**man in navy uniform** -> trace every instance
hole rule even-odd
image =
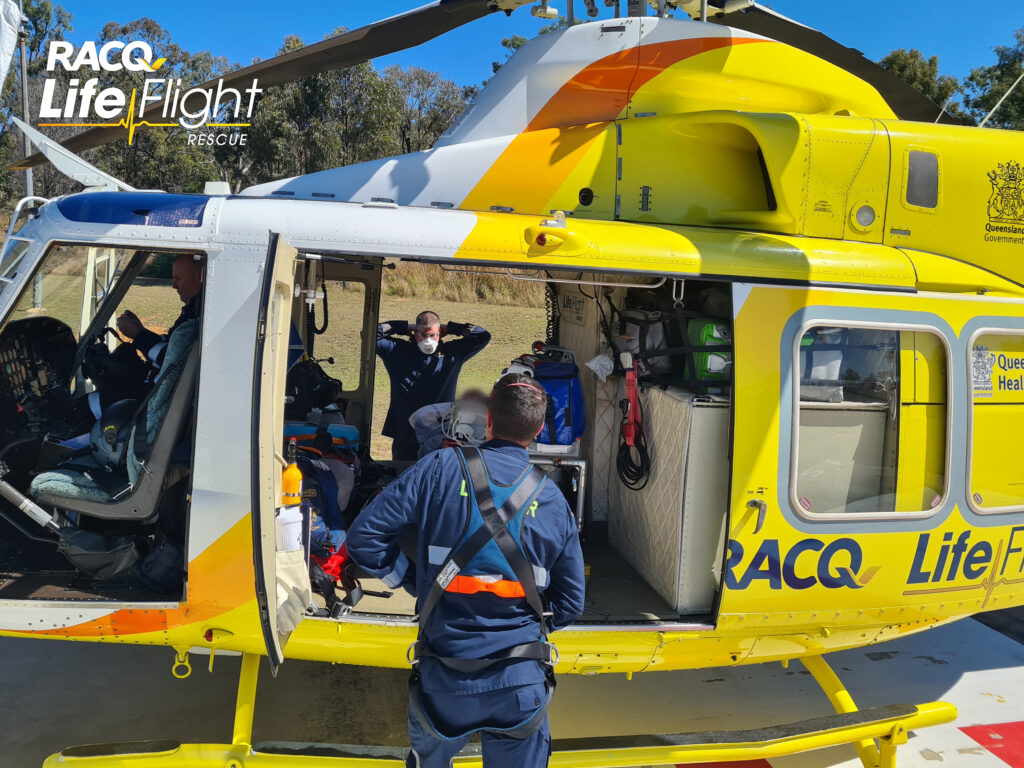
[[[426,311],[418,315],[414,324],[403,321],[392,321],[378,325],[376,353],[383,361],[391,382],[390,404],[382,432],[384,436],[393,438],[392,457],[396,460],[417,460],[418,444],[408,417],[421,407],[454,400],[458,377],[463,364],[488,345],[491,337],[488,331],[471,323],[441,323],[437,313]],[[451,333],[463,338],[443,343],[442,338]],[[392,338],[396,335],[411,335],[411,340]]]
[[[509,373],[497,383],[491,393],[486,424],[488,440],[479,449],[445,448],[427,455],[382,491],[361,513],[347,534],[348,553],[357,565],[392,586],[403,585],[418,598],[419,636],[412,650],[413,672],[410,681],[409,734],[412,748],[406,764],[412,768],[447,768],[475,732],[480,732],[486,768],[534,768],[546,766],[551,752],[547,710],[554,689],[553,648],[546,641],[547,633],[567,626],[583,612],[585,583],[583,560],[574,517],[559,489],[529,462],[526,448],[543,427],[546,408],[545,393],[531,377]],[[408,531],[415,531],[415,564],[401,550],[400,541]]]

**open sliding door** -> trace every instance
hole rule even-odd
[[[281,622],[278,584],[280,580],[275,534],[275,516],[281,497],[281,482],[284,459],[282,455],[286,375],[294,281],[298,253],[276,233],[271,233],[258,313],[253,379],[252,478],[254,536],[253,540],[257,597],[268,656],[274,672],[283,661],[283,645],[288,636],[280,631]]]

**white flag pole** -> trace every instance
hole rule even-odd
[[[1003,95],[998,101],[991,111],[989,112],[981,123],[979,127],[984,127],[989,120],[1000,107],[1006,99],[1024,79],[1024,73],[1024,71]]]
[[[23,12],[23,0],[18,0],[17,17],[17,25],[14,30],[20,43],[23,119],[29,125],[31,118],[29,104],[26,45],[27,29],[23,29],[25,18]],[[13,48],[11,54],[7,54],[7,38],[10,32],[9,25],[14,12],[12,0],[5,0],[5,6],[3,12],[3,29],[0,35],[4,39],[0,43],[0,66],[4,66],[3,74],[4,78],[0,83],[4,82]],[[31,168],[26,168],[25,177],[26,197],[34,194],[33,174]],[[24,136],[24,150],[27,157],[31,152],[31,143],[28,136]]]

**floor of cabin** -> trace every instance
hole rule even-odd
[[[665,621],[680,620],[679,613],[670,608],[630,565],[606,543],[587,543],[583,545],[585,562],[591,568],[587,583],[585,609],[580,623]],[[397,590],[388,598],[367,595],[359,602],[354,613],[358,615],[382,614],[412,617],[415,613],[414,599],[403,590]],[[363,590],[391,591],[377,579],[362,579]],[[697,617],[686,617],[685,621],[692,621]]]
[[[30,540],[4,520],[0,519],[0,600],[30,600],[142,602],[172,602],[180,599],[178,594],[162,595],[132,584],[129,574],[118,580],[101,584],[75,570],[57,549],[56,542]]]
[[[13,571],[0,571],[0,600],[28,599],[58,601],[148,602],[174,602],[178,600],[178,595],[161,595],[145,589],[128,585],[116,586],[96,584],[75,570],[62,571],[45,571],[28,573]]]

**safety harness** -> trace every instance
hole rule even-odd
[[[547,641],[546,620],[550,615],[543,597],[537,588],[534,570],[522,547],[521,538],[525,513],[533,507],[546,478],[535,466],[529,466],[515,482],[503,503],[496,505],[492,491],[505,492],[507,488],[492,483],[480,450],[457,447],[467,493],[467,518],[462,537],[445,559],[421,607],[417,640],[410,648],[413,671],[409,683],[411,707],[423,725],[443,740],[458,740],[479,731],[498,733],[513,738],[527,738],[541,726],[554,691],[553,667],[557,660],[557,650]],[[423,708],[418,662],[426,657],[435,658],[450,669],[464,673],[479,672],[494,664],[513,659],[538,661],[546,666],[547,694],[539,708],[520,723],[507,728],[482,727],[458,734],[446,734],[438,729]],[[433,651],[422,635],[436,606],[446,593],[472,594],[487,592],[506,599],[525,599],[536,615],[540,626],[541,639],[513,646],[492,657],[479,659],[443,657]],[[501,559],[492,552],[483,551],[493,542]],[[500,573],[497,580],[487,571]]]

